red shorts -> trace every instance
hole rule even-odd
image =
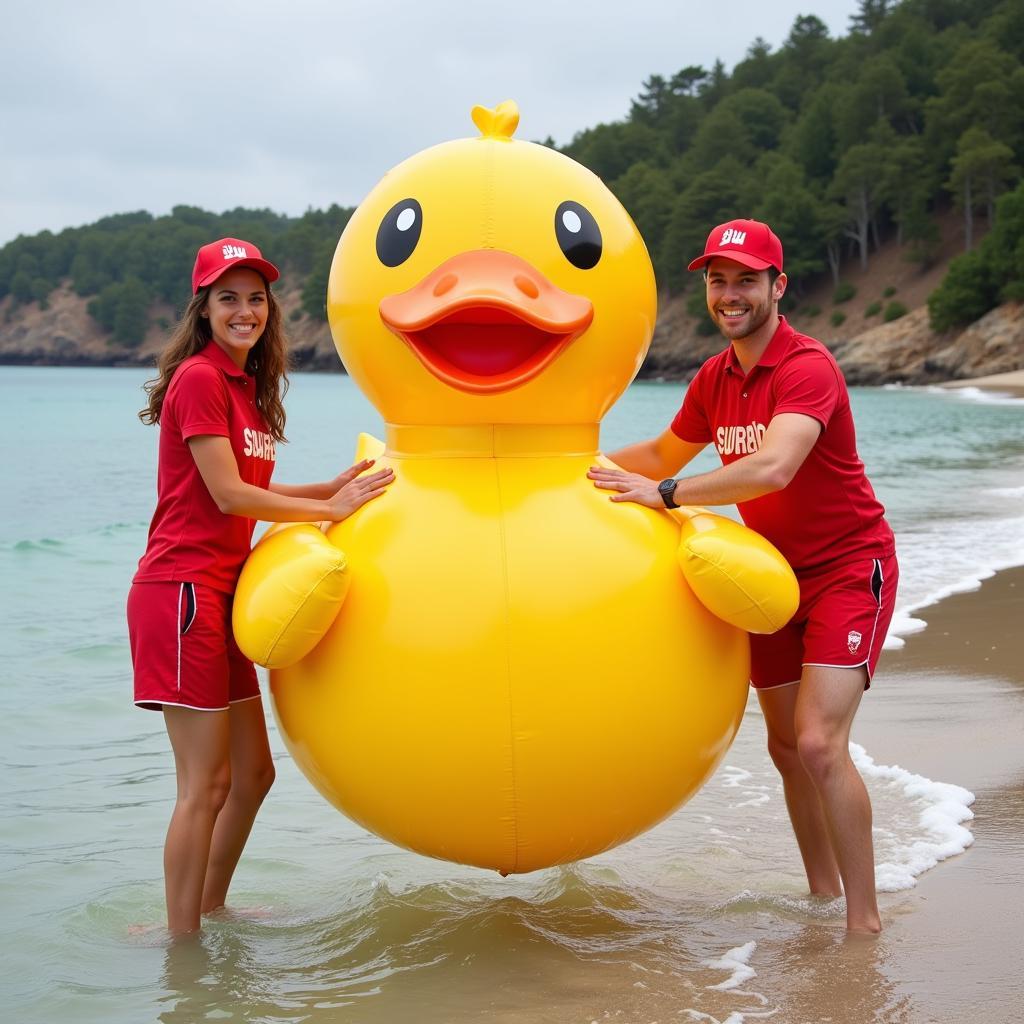
[[[895,553],[885,557],[859,560],[796,574],[800,585],[800,604],[792,620],[781,630],[771,635],[751,635],[751,683],[758,690],[798,681],[804,665],[843,668],[866,667],[869,686],[893,613],[898,577],[898,566]]]
[[[166,705],[203,710],[225,710],[230,704],[259,697],[260,691],[254,666],[239,650],[234,639],[231,624],[231,595],[205,585],[182,582],[149,582],[133,584],[128,597],[127,608],[131,654],[134,668],[134,702],[142,708],[160,710]]]

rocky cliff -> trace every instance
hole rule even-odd
[[[819,335],[835,355],[850,385],[878,385],[888,383],[923,384],[1002,373],[1024,368],[1024,303],[1008,303],[996,308],[964,330],[935,333],[929,325],[927,308],[923,306],[896,320],[841,337]],[[689,380],[704,360],[724,346],[720,336],[698,337],[692,321],[682,309],[669,307],[661,317],[641,376]],[[815,336],[813,328],[804,326],[798,313],[792,317],[795,326]]]
[[[791,317],[796,327],[821,338],[832,349],[851,384],[873,385],[894,382],[921,384],[1024,369],[1024,304],[1014,303],[1000,306],[963,331],[937,334],[929,328],[926,306],[920,306],[898,320],[858,330],[828,331],[818,329],[798,308]],[[45,310],[34,304],[12,308],[10,297],[0,303],[0,363],[30,365],[153,365],[175,316],[172,309],[154,309],[152,326],[140,346],[130,347],[114,343],[87,313],[87,302],[65,286],[53,293]],[[719,335],[702,336],[680,299],[663,304],[650,352],[641,372],[641,377],[689,380],[705,359],[724,346]],[[293,361],[297,369],[336,371],[341,367],[326,325],[300,313],[298,292],[285,290],[279,294],[292,343]]]

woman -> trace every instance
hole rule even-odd
[[[199,930],[201,915],[223,906],[230,881],[259,807],[275,779],[255,669],[233,642],[230,611],[233,590],[249,549],[256,519],[281,522],[341,520],[381,493],[393,477],[390,469],[361,475],[372,463],[364,460],[325,484],[271,485],[276,442],[283,440],[286,351],[280,308],[268,287],[280,274],[252,243],[227,237],[199,249],[192,278],[193,297],[160,360],[157,377],[146,385],[149,402],[139,414],[144,423],[160,423],[158,499],[146,547],[127,602],[137,706],[162,711],[175,759],[178,795],[165,842],[164,860],[168,926],[175,935]]]

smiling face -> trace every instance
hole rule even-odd
[[[267,286],[259,273],[249,268],[235,268],[224,273],[210,286],[203,316],[208,318],[213,339],[238,367],[244,369],[248,353],[260,338],[266,325],[268,314]]]
[[[595,175],[552,149],[508,139],[479,138],[443,144],[419,153],[386,175],[352,217],[338,245],[328,287],[328,313],[337,348],[349,372],[389,424],[596,423],[637,372],[650,340],[657,306],[653,273],[644,244],[624,209]]]
[[[786,277],[782,273],[771,283],[768,270],[756,271],[732,260],[720,257],[714,259],[708,264],[706,278],[706,297],[709,314],[723,335],[730,340],[743,340],[756,336],[761,330],[774,331],[778,303],[786,288]]]

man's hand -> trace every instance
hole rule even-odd
[[[621,470],[592,466],[587,474],[597,487],[617,492],[611,496],[610,500],[616,502],[630,501],[655,509],[665,509],[665,503],[659,491],[657,482],[639,474],[625,472]]]

